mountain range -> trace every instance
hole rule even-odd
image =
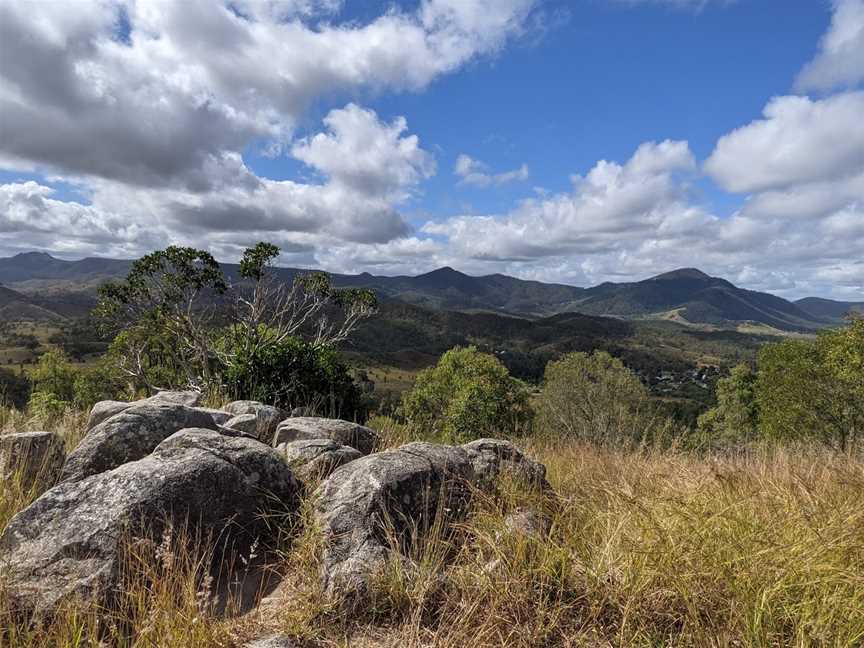
[[[625,283],[604,283],[590,288],[523,280],[499,274],[472,277],[447,266],[418,276],[377,276],[366,273],[355,275],[331,274],[334,285],[342,287],[361,287],[374,289],[383,301],[409,304],[427,309],[473,313],[492,313],[534,319],[566,313],[578,313],[629,320],[646,319],[671,320],[685,325],[710,328],[735,328],[750,323],[785,331],[810,331],[839,323],[848,311],[864,312],[864,302],[843,302],[811,297],[792,302],[771,294],[743,289],[722,278],[712,277],[694,268],[679,269],[640,281]],[[132,261],[100,258],[69,261],[55,258],[45,253],[31,252],[0,259],[0,319],[44,319],[73,317],[85,314],[95,301],[96,288],[106,281],[120,279],[128,272]],[[304,270],[293,268],[276,268],[277,275],[287,282]],[[237,265],[222,264],[228,277],[236,276]]]

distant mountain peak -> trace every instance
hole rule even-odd
[[[653,277],[648,281],[667,280],[690,279],[708,280],[712,278],[711,276],[696,268],[682,268],[660,274]]]
[[[449,266],[444,266],[418,276],[418,278],[432,278],[441,280],[444,279],[462,279],[469,278],[469,276]]]
[[[53,260],[54,258],[49,253],[45,252],[33,251],[23,252],[17,254],[12,258],[19,259],[49,259]]]

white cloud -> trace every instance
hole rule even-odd
[[[849,92],[818,100],[796,96],[785,96],[772,99],[764,109],[764,118],[737,129],[721,138],[705,165],[706,171],[725,189],[735,192],[751,192],[787,188],[803,183],[823,181],[845,176],[864,169],[864,92]]]
[[[343,109],[333,111],[323,120],[329,131],[295,143],[290,151],[294,157],[319,170],[339,186],[371,196],[381,196],[391,200],[403,200],[407,197],[406,190],[434,174],[436,165],[433,156],[420,148],[417,135],[403,136],[408,124],[404,117],[398,117],[391,125],[381,124],[373,111],[350,104]]]
[[[217,237],[222,244],[242,244],[258,238],[277,238],[289,245],[299,245],[307,249],[328,242],[336,246],[348,242],[377,243],[406,236],[410,229],[396,208],[411,196],[418,183],[434,171],[434,159],[420,147],[418,137],[405,134],[405,119],[398,118],[389,124],[380,121],[375,113],[352,104],[330,112],[325,118],[326,131],[299,142],[292,150],[296,157],[321,172],[323,179],[318,184],[255,178],[237,154],[225,154],[210,172],[210,177],[249,178],[248,182],[226,182],[203,193],[176,186],[152,187],[133,186],[111,179],[90,179],[86,184],[90,205],[51,199],[52,188],[33,182],[0,185],[3,197],[0,229],[19,234],[39,233],[40,247],[72,249],[76,242],[89,252],[93,242],[109,242],[112,236],[125,244],[126,253],[136,253],[180,239],[200,243],[201,236]]]
[[[501,185],[513,182],[528,180],[529,174],[528,165],[522,164],[519,168],[509,171],[497,173],[490,173],[488,165],[463,153],[459,155],[454,167],[454,173],[461,178],[460,184],[471,185],[481,187],[487,187],[493,185]]]
[[[691,220],[701,221],[701,215],[685,206],[683,191],[674,180],[675,174],[692,170],[695,165],[686,142],[644,143],[625,165],[601,160],[585,177],[573,177],[573,193],[556,195],[540,200],[527,200],[511,213],[502,217],[484,216],[460,216],[443,222],[426,224],[422,230],[429,234],[446,236],[457,255],[494,261],[535,259],[554,255],[608,251],[617,245],[622,236],[629,238],[644,236],[674,217],[685,228]]]
[[[796,81],[796,88],[803,91],[815,90],[826,91],[838,88],[851,88],[864,81],[864,0],[834,0],[834,11],[830,28],[821,41],[818,55],[801,70]]]
[[[419,183],[435,173],[435,162],[400,116],[386,124],[373,112],[351,103],[326,115],[324,132],[295,141],[294,128],[311,102],[340,93],[417,90],[479,56],[492,55],[527,28],[536,0],[423,0],[412,11],[392,7],[368,22],[337,22],[342,0],[244,0],[228,3],[199,0],[170,1],[80,0],[72,11],[63,3],[0,1],[0,168],[29,171],[73,183],[91,204],[56,200],[46,180],[31,186],[6,185],[7,223],[38,247],[93,252],[91,242],[115,233],[128,254],[183,239],[225,248],[259,234],[305,251],[327,241],[334,246],[355,242],[374,244],[408,235],[410,229],[399,210],[417,192]],[[277,181],[256,176],[244,163],[241,152],[258,145],[275,155],[289,155],[303,162],[319,177],[317,181]],[[135,244],[134,230],[148,233]],[[106,245],[102,255],[119,248]]]
[[[225,4],[205,0],[135,2],[124,0],[77,1],[73,12],[64,3],[0,0],[0,114],[0,154],[22,166],[39,165],[78,175],[106,177],[143,185],[181,184],[192,190],[205,191],[213,185],[205,167],[229,152],[239,152],[254,139],[268,140],[275,150],[288,141],[299,117],[312,100],[325,94],[360,89],[418,90],[476,57],[495,53],[511,38],[520,34],[536,0],[424,0],[414,13],[393,9],[365,24],[309,23],[309,13],[338,10],[339,3],[307,1],[282,2]],[[120,16],[127,16],[130,30],[125,41],[118,32]]]

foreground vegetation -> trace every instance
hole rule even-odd
[[[411,548],[407,561],[394,562],[377,576],[363,608],[324,596],[320,576],[321,534],[313,522],[314,494],[307,498],[302,520],[269,519],[280,541],[274,553],[242,556],[238,583],[213,581],[211,547],[173,527],[161,538],[130,544],[122,571],[123,591],[110,611],[68,602],[57,614],[34,625],[20,618],[0,581],[0,648],[56,646],[238,647],[251,638],[278,632],[292,636],[302,646],[856,646],[864,644],[864,463],[859,442],[864,423],[864,319],[852,319],[846,327],[811,338],[763,346],[755,363],[739,365],[718,382],[716,404],[691,427],[675,419],[653,398],[645,377],[606,351],[570,349],[549,358],[535,387],[511,373],[506,354],[491,354],[476,346],[453,347],[368,423],[382,436],[381,450],[419,439],[455,444],[486,435],[509,438],[547,467],[551,491],[542,493],[505,482],[494,496],[477,492],[470,516],[451,529],[437,524],[405,545],[404,535],[391,541]],[[131,399],[164,386],[201,388],[209,405],[250,398],[281,407],[362,420],[375,408],[362,375],[352,373],[336,346],[378,308],[375,297],[363,291],[335,291],[323,274],[302,275],[293,285],[274,284],[268,270],[279,250],[263,243],[245,252],[238,285],[230,286],[211,256],[191,248],[168,248],[137,261],[125,282],[106,286],[97,314],[114,339],[104,359],[76,369],[58,348],[44,353],[28,375],[26,407],[0,408],[0,433],[44,429],[61,432],[70,450],[81,440],[89,407],[101,399]],[[40,494],[15,473],[0,480],[0,531]],[[534,516],[534,523],[514,524],[514,514]],[[275,587],[254,588],[263,573]]]
[[[0,584],[0,647],[102,646],[134,635],[136,646],[231,647],[270,632],[288,632],[304,646],[857,646],[864,638],[864,461],[859,456],[831,454],[811,448],[762,448],[730,454],[693,455],[668,449],[615,449],[573,441],[537,438],[519,440],[524,449],[546,464],[555,495],[540,500],[521,489],[504,487],[498,499],[484,499],[458,531],[460,539],[435,537],[415,547],[411,572],[395,565],[377,580],[371,606],[360,610],[346,609],[325,599],[319,585],[315,529],[303,528],[269,567],[285,576],[280,586],[253,612],[218,615],[210,603],[205,557],[171,536],[130,553],[124,607],[100,622],[95,611],[70,606],[41,627],[24,627],[13,616]],[[535,536],[508,531],[505,514],[519,508],[540,508],[552,519],[549,533]],[[34,496],[16,490],[15,479],[0,483],[0,528]],[[417,435],[385,418],[371,421],[391,447]],[[56,424],[72,442],[81,434],[84,416],[71,412]],[[4,428],[41,427],[41,421],[18,420]]]

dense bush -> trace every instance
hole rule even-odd
[[[338,352],[328,345],[315,345],[294,335],[270,344],[246,347],[244,333],[234,328],[229,328],[219,342],[220,350],[231,356],[233,362],[223,370],[224,387],[230,397],[256,400],[289,409],[296,407],[307,407],[322,415],[335,416],[352,420],[365,420],[368,407],[367,399]],[[276,335],[271,331],[262,331],[261,336]]]
[[[782,441],[818,441],[845,451],[860,437],[864,427],[864,318],[852,318],[847,327],[820,333],[815,339],[791,339],[766,345],[759,352],[755,372],[744,364],[734,368],[728,377],[717,382],[717,405],[699,419],[699,436],[708,446],[727,445],[759,439]]]
[[[499,434],[512,434],[521,432],[530,420],[531,414],[528,390],[522,382],[512,377],[502,363],[494,356],[480,352],[474,347],[458,347],[445,352],[436,366],[422,371],[418,376],[413,389],[404,395],[400,411],[409,423],[420,428],[426,433],[438,435],[450,441],[457,442]]]
[[[701,443],[707,446],[720,447],[754,440],[758,436],[759,414],[756,399],[756,390],[757,374],[749,365],[741,364],[732,368],[729,376],[719,379],[716,386],[717,405],[698,417],[697,435]]]
[[[671,425],[650,402],[648,391],[633,372],[626,368],[621,361],[602,351],[597,351],[591,354],[576,352],[548,364],[545,372],[542,392],[538,400],[535,428],[540,434],[607,444],[657,442],[672,433]]]
[[[819,440],[844,451],[864,432],[864,319],[858,318],[851,321],[848,327],[820,334],[816,340],[789,340],[765,346],[759,353],[756,395],[760,417],[760,430],[765,437],[778,440]]]
[[[132,383],[132,391],[153,391],[160,388],[196,388],[217,400],[226,389],[231,397],[258,400],[286,407],[305,406],[330,415],[353,418],[365,416],[364,390],[354,383],[351,373],[336,351],[336,345],[346,340],[360,321],[377,311],[377,300],[373,292],[363,289],[334,287],[325,272],[301,273],[288,282],[278,276],[272,265],[279,254],[279,247],[262,242],[244,251],[234,284],[226,277],[217,261],[207,251],[175,246],[153,252],[134,262],[125,280],[100,287],[100,300],[94,313],[104,334],[115,335],[108,354],[115,367]]]

